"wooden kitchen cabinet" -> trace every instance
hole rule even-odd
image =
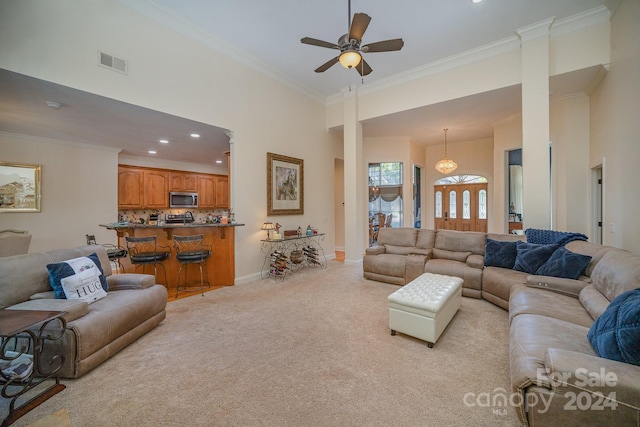
[[[175,172],[171,172],[169,178],[169,191],[174,192],[198,192],[198,184],[197,175],[192,173]]]
[[[216,207],[216,177],[212,175],[197,175],[198,187],[198,208],[203,209],[210,208],[212,209]]]
[[[143,171],[139,169],[126,168],[120,167],[118,169],[118,209],[135,209],[142,208],[143,204]]]
[[[158,208],[156,209],[167,208],[169,205],[169,173],[161,170],[145,170],[144,173],[144,198],[143,196],[144,203],[143,207],[148,208]]]
[[[216,176],[216,192],[215,190],[216,197],[216,208],[223,208],[227,209],[230,208],[229,185],[229,181],[227,176]]]
[[[118,169],[118,209],[124,210],[131,209],[164,209],[169,208],[169,192],[197,192],[199,197],[199,209],[230,209],[229,178],[223,175],[203,174],[170,170],[120,165]]]

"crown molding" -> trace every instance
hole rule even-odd
[[[606,6],[601,6],[566,18],[560,19],[553,23],[550,32],[551,38],[573,32],[604,22],[608,22],[611,17],[611,12]]]
[[[213,36],[197,26],[176,15],[153,0],[117,0],[122,4],[163,25],[172,29],[177,32],[202,43],[208,47],[279,82],[311,98],[316,101],[324,104],[325,100],[323,96],[307,88],[290,78],[258,60],[225,41]]]
[[[552,17],[542,21],[523,27],[517,29],[516,32],[522,42],[524,42],[536,39],[543,37],[549,37],[550,28],[554,21],[556,17]]]
[[[369,94],[401,84],[427,77],[502,54],[519,49],[520,45],[519,40],[515,35],[477,48],[441,59],[379,80],[377,82],[361,86],[359,90],[359,94]],[[342,98],[339,94],[327,97],[327,106],[340,101]]]
[[[532,25],[518,29],[516,35],[424,65],[385,78],[371,84],[364,84],[359,90],[359,94],[369,94],[401,84],[433,75],[512,51],[520,49],[521,40],[518,34],[528,32],[527,36],[531,36],[536,27],[544,34],[548,34],[551,38],[586,28],[593,25],[608,21],[611,13],[607,7],[602,6],[556,21],[554,17]],[[343,98],[340,94],[334,94],[326,98],[326,105],[330,106],[342,102]]]

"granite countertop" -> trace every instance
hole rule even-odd
[[[182,223],[173,223],[160,225],[154,224],[139,224],[121,223],[99,224],[99,226],[104,227],[111,229],[116,229],[123,228],[121,229],[140,228],[156,228],[160,229],[177,228],[190,228],[213,227],[230,227],[243,226],[246,224],[238,223],[231,224],[209,223],[194,223],[196,222],[184,224]]]

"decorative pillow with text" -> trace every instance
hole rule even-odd
[[[50,284],[57,299],[76,299],[84,301],[89,304],[107,296],[108,285],[97,254],[94,253],[88,256],[76,258],[57,263],[46,265],[49,272]]]

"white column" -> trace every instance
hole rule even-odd
[[[364,183],[363,172],[362,131],[362,126],[357,117],[358,102],[357,89],[343,90],[344,122],[344,168],[345,234],[345,264],[357,264],[362,262],[364,247],[364,220],[363,215],[364,194],[363,187]]]
[[[550,186],[549,123],[549,31],[554,18],[522,28],[517,31],[521,40],[522,88],[523,172],[523,191],[524,197],[523,220],[525,228],[532,228],[549,229],[551,224],[550,218],[551,200]]]

